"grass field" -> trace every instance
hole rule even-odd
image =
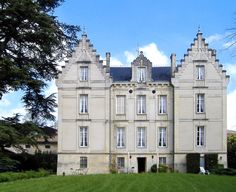
[[[98,175],[76,176],[52,176],[41,178],[36,179],[20,180],[14,182],[10,182],[0,183],[0,192],[78,192],[83,191],[90,192],[94,191],[107,192],[111,191],[118,192],[136,192],[140,191],[149,192],[188,192],[236,192],[236,177],[230,176],[203,175],[181,174],[175,174],[170,173],[168,174],[126,174]]]

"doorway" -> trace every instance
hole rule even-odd
[[[137,158],[138,166],[138,173],[141,173],[146,171],[146,158],[144,157],[139,157]]]

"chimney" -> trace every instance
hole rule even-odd
[[[110,52],[107,52],[106,55],[106,72],[109,73],[110,71],[110,59],[111,55]]]
[[[176,69],[176,54],[174,53],[172,53],[170,57],[171,63],[171,76],[174,77],[174,73]]]

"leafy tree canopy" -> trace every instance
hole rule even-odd
[[[51,114],[56,106],[54,94],[47,96],[46,97],[43,91],[47,85],[46,85],[45,81],[49,81],[55,78],[58,75],[57,66],[58,61],[72,52],[73,48],[78,41],[77,34],[80,30],[79,26],[71,25],[58,21],[57,17],[54,15],[54,11],[64,0],[0,0],[0,100],[3,95],[11,91],[23,90],[24,94],[22,99],[32,119],[37,121],[38,119],[53,120],[56,118]]]
[[[228,166],[229,168],[233,168],[236,169],[236,135],[229,135],[227,138],[227,150]]]

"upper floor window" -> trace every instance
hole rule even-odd
[[[205,67],[203,66],[198,66],[196,67],[197,69],[197,80],[204,80],[205,78]]]
[[[116,98],[116,114],[125,114],[125,96],[123,95],[118,95]]]
[[[137,134],[137,146],[139,147],[143,147],[141,148],[146,147],[146,131],[145,127],[138,127]]]
[[[205,95],[203,94],[197,94],[197,113],[204,113],[205,111]]]
[[[204,146],[204,134],[205,136],[204,132],[205,132],[204,126],[198,126],[197,129],[197,146]]]
[[[86,127],[80,127],[80,147],[87,147],[88,145],[88,128]]]
[[[167,112],[167,96],[165,95],[160,95],[159,98],[159,114],[166,114]]]
[[[80,95],[80,113],[88,113],[88,95]]]
[[[145,114],[146,112],[146,96],[144,95],[139,95],[137,98],[137,113],[140,114]]]
[[[87,166],[88,162],[87,157],[80,157],[80,168],[87,168],[88,164]]]
[[[88,81],[88,67],[87,66],[84,66],[80,67],[80,81]]]
[[[125,128],[121,127],[119,128],[117,128],[117,147],[120,148],[125,147]]]
[[[167,137],[166,128],[164,127],[160,127],[159,130],[159,146],[162,147],[166,147],[167,145]]]
[[[146,80],[146,68],[144,67],[138,67],[137,70],[137,81],[140,82],[145,82]]]

